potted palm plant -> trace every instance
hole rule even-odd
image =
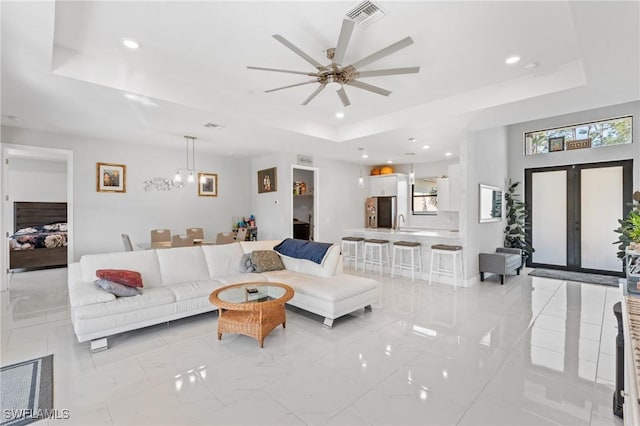
[[[627,250],[640,251],[640,191],[636,191],[633,195],[634,202],[630,204],[631,209],[630,209],[628,214],[622,219],[618,220],[620,226],[616,229],[614,231],[619,234],[618,240],[612,244],[618,244],[618,250],[617,257],[623,259]]]
[[[528,214],[525,203],[519,199],[520,195],[515,192],[520,182],[513,182],[509,180],[507,190],[504,197],[505,199],[506,217],[507,225],[504,232],[504,247],[511,248],[518,248],[522,250],[523,260],[523,265],[526,260],[535,250],[526,238],[526,229]]]

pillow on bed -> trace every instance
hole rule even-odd
[[[284,265],[277,252],[270,250],[256,250],[251,252],[251,261],[257,273],[272,271],[276,271],[285,269]]]
[[[103,290],[112,294],[118,297],[126,297],[135,296],[141,294],[141,291],[137,288],[124,285],[111,281],[104,279],[99,279],[94,281],[95,284]]]
[[[129,270],[109,269],[100,269],[96,271],[96,276],[99,278],[115,282],[126,286],[133,287],[137,287],[142,288],[143,286],[141,273]]]

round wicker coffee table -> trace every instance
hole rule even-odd
[[[281,324],[286,328],[286,318],[285,303],[294,296],[294,290],[285,284],[261,282],[248,282],[250,283],[234,284],[216,289],[209,295],[209,302],[219,307],[218,330],[218,340],[221,340],[223,333],[243,334],[257,339],[263,349],[264,338],[276,327]]]

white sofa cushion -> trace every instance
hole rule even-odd
[[[158,306],[172,304],[177,300],[174,295],[167,287],[156,287],[154,288],[145,288],[141,295],[129,297],[120,297],[105,303],[99,303],[78,307],[75,311],[75,317],[84,319],[91,318],[96,318],[136,311],[142,311],[145,309]]]
[[[313,275],[320,277],[329,277],[334,275],[340,256],[340,247],[337,245],[332,245],[327,251],[324,257],[321,265],[309,260],[301,259],[299,265],[298,272]]]
[[[290,257],[285,255],[279,254],[280,257],[284,265],[286,270],[294,272],[298,272],[300,268],[300,264],[303,260]]]
[[[301,284],[306,282],[318,278],[310,275],[302,274],[286,270],[280,271],[272,271],[261,274],[267,278],[268,282],[272,282],[285,284],[293,286],[297,283]]]
[[[92,282],[83,282],[83,284],[69,289],[70,307],[76,307],[99,303],[115,300],[116,296],[99,288]]]
[[[201,247],[179,247],[181,248],[160,249],[156,250],[160,268],[162,281],[163,285],[167,285],[192,281],[205,280],[209,280],[209,274],[204,254]]]
[[[166,287],[173,292],[177,301],[185,300],[202,297],[208,299],[208,296],[217,288],[221,287],[224,284],[217,280],[200,280],[196,281],[173,284]]]
[[[208,270],[209,276],[212,279],[217,279],[221,277],[238,274],[240,271],[240,265],[243,254],[242,248],[239,243],[231,243],[233,244],[210,245],[202,246]]]
[[[352,297],[378,288],[378,284],[376,280],[368,278],[344,274],[325,278],[315,278],[303,281],[299,280],[293,280],[287,283],[294,288],[295,292],[315,298],[327,301],[334,302]]]
[[[80,261],[83,281],[92,283],[98,278],[94,272],[99,269],[121,269],[137,271],[141,274],[144,288],[161,286],[162,284],[158,259],[154,250],[143,250],[145,251],[121,252],[97,254],[91,254],[82,256]]]
[[[273,250],[274,247],[279,244],[283,240],[264,240],[262,241],[241,241],[240,244],[243,250],[243,253],[250,253],[255,250]]]
[[[265,273],[243,273],[241,274],[237,274],[231,275],[224,277],[219,278],[219,281],[224,285],[239,284],[243,283],[256,282],[268,282],[268,279]]]

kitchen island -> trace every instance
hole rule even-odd
[[[416,278],[428,281],[429,275],[429,269],[431,258],[431,245],[435,244],[464,245],[458,231],[454,230],[433,229],[423,228],[402,227],[397,230],[385,228],[364,228],[348,229],[344,231],[344,236],[359,237],[367,239],[382,239],[390,241],[390,256],[392,256],[393,250],[391,244],[396,241],[404,241],[417,242],[421,243],[422,263],[423,268],[422,274],[417,273]],[[452,277],[433,275],[433,282],[438,282],[453,285]],[[443,266],[451,269],[450,264],[451,260],[447,258],[442,258]],[[396,271],[406,277],[410,276],[410,272],[406,271]],[[390,274],[390,266],[384,269],[386,273]],[[468,286],[467,282],[463,280],[462,286]],[[457,272],[462,276],[462,270]]]

